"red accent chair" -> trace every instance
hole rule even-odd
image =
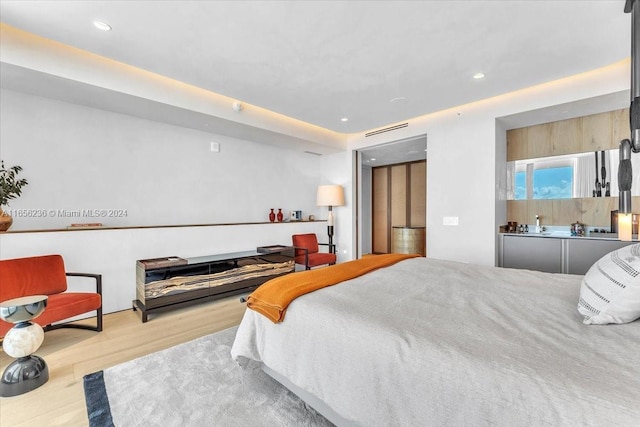
[[[298,264],[304,265],[306,270],[310,270],[311,268],[323,265],[334,265],[336,262],[335,245],[332,244],[318,243],[316,234],[312,233],[307,234],[300,234],[292,236],[293,245],[295,249],[295,262]],[[329,246],[329,253],[319,252],[319,245]]]
[[[102,331],[102,276],[98,274],[66,272],[63,259],[60,255],[47,255],[34,257],[0,260],[0,302],[24,296],[35,295],[48,295],[47,306],[43,313],[32,321],[43,326],[45,331],[66,327]],[[67,276],[82,277],[94,279],[96,284],[96,292],[67,292]],[[56,323],[64,320],[96,309],[96,326],[73,324],[62,324]],[[0,339],[14,325],[0,320]]]

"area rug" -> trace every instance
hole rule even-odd
[[[84,377],[84,388],[90,427],[121,426],[283,426],[333,426],[329,422],[282,385],[258,369],[243,370],[231,359],[230,350],[237,328],[228,329],[91,374]]]

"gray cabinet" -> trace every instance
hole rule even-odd
[[[603,256],[610,252],[636,242],[627,242],[612,240],[593,240],[567,239],[567,273],[572,274],[585,274],[594,263]]]
[[[503,267],[526,269],[557,273],[562,272],[562,240],[542,237],[532,237],[504,236],[503,241]]]
[[[502,267],[526,269],[548,272],[574,274],[585,274],[596,261],[609,252],[637,242],[628,242],[611,239],[580,237],[563,237],[505,234],[500,234],[500,253],[498,265]]]

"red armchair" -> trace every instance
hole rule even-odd
[[[295,262],[298,264],[304,265],[306,270],[310,270],[311,268],[323,265],[332,265],[336,263],[335,245],[331,244],[318,243],[316,234],[312,233],[307,234],[300,234],[292,236],[293,245],[295,249]],[[319,245],[328,246],[329,248],[329,253],[319,252]]]
[[[0,302],[28,295],[48,295],[47,306],[43,313],[32,321],[43,326],[45,331],[66,327],[102,331],[102,279],[100,274],[66,272],[63,259],[59,254],[42,256],[4,260],[0,260]],[[86,277],[95,280],[96,292],[67,292],[67,276],[73,276]],[[53,324],[64,320],[96,309],[96,326],[72,324]],[[14,325],[0,320],[0,339]]]

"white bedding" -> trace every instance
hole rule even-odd
[[[516,426],[640,426],[640,321],[622,325],[585,326],[576,309],[581,276],[554,274],[480,266],[422,258],[414,258],[299,298],[289,306],[283,323],[275,324],[252,310],[246,310],[232,349],[232,356],[244,366],[250,360],[261,362],[299,387],[319,398],[342,417],[363,426],[432,426],[493,425]]]

